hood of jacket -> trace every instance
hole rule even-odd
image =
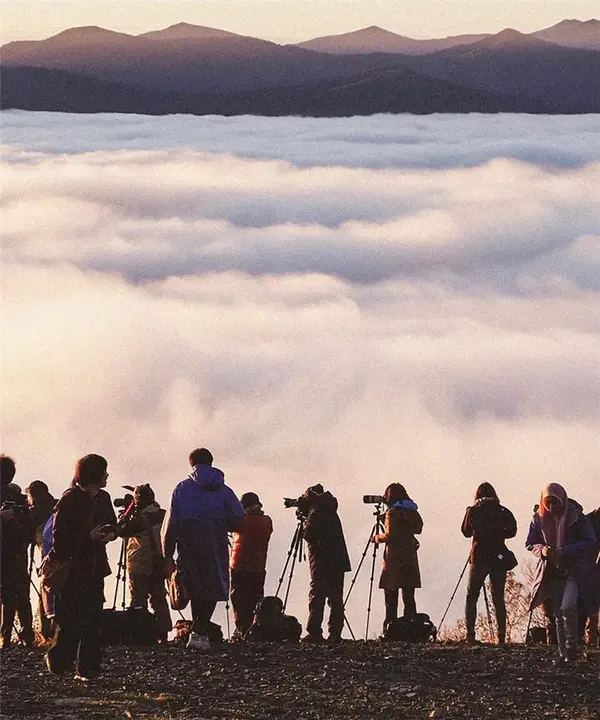
[[[221,490],[224,486],[224,474],[220,469],[207,465],[196,465],[193,469],[189,476],[189,478],[199,485],[203,490],[210,491],[216,491]]]
[[[408,498],[403,500],[395,502],[389,508],[407,509],[414,510],[414,511],[418,510],[418,505],[412,500]]]
[[[326,491],[316,497],[316,498],[313,502],[312,508],[319,511],[336,513],[338,508],[338,502],[336,498],[332,495],[330,491]]]

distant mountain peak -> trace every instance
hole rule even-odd
[[[132,37],[131,35],[110,30],[97,26],[80,26],[67,29],[51,37],[51,39],[69,40],[70,41],[75,40],[90,41],[88,40],[104,39],[112,37]]]
[[[181,39],[202,39],[224,37],[240,37],[234,33],[220,29],[196,25],[184,22],[181,22],[170,26],[161,30],[147,32],[139,35],[138,37],[156,39],[172,40]]]

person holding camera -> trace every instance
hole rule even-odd
[[[302,642],[323,642],[322,626],[326,601],[331,606],[328,624],[329,642],[340,642],[345,618],[343,594],[345,573],[350,571],[351,567],[341,521],[337,512],[339,502],[329,491],[325,491],[321,483],[308,488],[298,502],[298,509],[306,518],[303,523],[303,536],[308,548],[310,574],[309,615],[306,628],[307,634],[302,638]]]
[[[111,524],[98,525],[97,518],[105,516],[106,508],[97,506],[99,493],[108,483],[107,461],[99,455],[89,454],[77,462],[72,486],[64,492],[55,509],[52,530],[52,545],[44,561],[48,567],[66,568],[66,577],[55,590],[55,617],[56,629],[53,643],[46,656],[46,664],[51,673],[61,675],[75,668],[75,678],[85,682],[100,672],[101,656],[100,630],[104,595],[104,578],[110,571],[106,558],[106,544],[116,538],[116,526]],[[44,565],[41,576],[44,582]]]
[[[132,608],[147,608],[149,600],[156,619],[158,638],[165,643],[169,632],[172,628],[170,613],[166,597],[166,565],[160,547],[160,533],[163,520],[166,513],[155,500],[155,495],[149,484],[134,487],[133,494],[133,511],[124,515],[124,519],[119,524],[119,536],[127,538],[126,555],[127,571],[129,575],[129,586]]]
[[[384,590],[385,610],[384,631],[398,616],[399,594],[401,590],[405,616],[412,616],[416,614],[415,589],[422,587],[417,552],[420,545],[414,535],[422,533],[423,523],[416,504],[412,501],[403,485],[399,483],[392,483],[385,490],[383,498],[387,508],[384,521],[384,533],[373,536],[373,542],[385,544],[382,573],[380,578],[379,587]]]
[[[248,492],[243,494],[240,500],[245,513],[242,519],[238,531],[233,534],[232,548],[230,565],[231,569],[231,599],[236,627],[236,636],[242,638],[253,623],[255,608],[264,595],[267,554],[269,542],[273,529],[272,519],[263,513],[261,501],[256,493]]]
[[[491,592],[497,622],[498,644],[504,644],[506,636],[506,610],[504,594],[507,572],[517,565],[516,559],[505,543],[506,539],[514,537],[517,532],[517,523],[512,512],[501,504],[494,488],[490,483],[484,482],[476,489],[474,505],[467,507],[461,528],[462,534],[466,537],[472,539],[469,561],[470,565],[467,589],[465,612],[467,643],[475,643],[475,628],[478,599],[487,577],[490,578]]]
[[[552,483],[543,489],[539,506],[530,525],[526,546],[539,559],[532,590],[531,610],[549,598],[551,602],[556,626],[559,656],[555,661],[555,665],[575,664],[578,660],[579,629],[578,604],[580,599],[588,616],[596,614],[598,607],[598,577],[595,565],[594,551],[596,544],[596,538],[590,519],[585,516],[579,503],[569,498],[565,489],[560,484]]]
[[[17,487],[12,484],[16,471],[15,461],[9,456],[1,455],[0,460],[0,531],[1,535],[0,584],[1,617],[0,628],[2,649],[8,649],[11,645],[11,639],[16,615],[21,627],[19,635],[21,641],[28,647],[32,647],[34,643],[33,620],[29,594],[28,549],[32,535],[32,526],[28,511],[27,500]]]
[[[163,554],[166,560],[169,576],[177,569],[181,571],[183,585],[190,598],[193,619],[187,647],[207,651],[210,647],[208,636],[209,624],[217,602],[227,600],[229,593],[229,559],[228,532],[238,531],[245,512],[233,491],[225,484],[223,471],[213,466],[213,454],[204,447],[191,452],[189,459],[192,469],[190,475],[176,486],[172,494],[170,505],[162,525],[161,536]],[[173,559],[177,551],[177,567]]]

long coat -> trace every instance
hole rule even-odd
[[[385,533],[375,536],[374,541],[378,543],[385,543],[382,571],[379,584],[380,588],[386,590],[417,588],[421,588],[421,580],[417,552],[419,544],[414,535],[422,533],[423,521],[415,504],[410,501],[404,501],[403,506],[396,505],[389,508],[385,515]]]
[[[303,526],[303,536],[307,543],[311,578],[328,578],[332,576],[342,576],[351,570],[351,566],[341,522],[337,512],[338,506],[338,500],[327,490],[314,500]]]
[[[188,477],[177,485],[173,492],[169,508],[163,522],[161,533],[163,554],[172,559],[177,550],[177,563],[181,571],[184,585],[190,596],[215,601],[226,600],[229,593],[229,557],[227,533],[238,529],[245,511],[232,490],[224,484],[224,472],[208,465],[197,465]]]
[[[587,612],[592,615],[598,608],[600,591],[598,576],[594,560],[594,551],[596,543],[596,537],[590,520],[583,514],[581,505],[570,499],[566,521],[565,540],[562,549],[562,557],[565,567],[575,581],[582,601]],[[546,544],[543,536],[540,516],[537,510],[531,522],[526,543],[527,549],[532,551],[539,558],[533,582],[531,608],[535,608],[547,599],[551,590],[552,579],[548,562],[541,557],[541,550]]]

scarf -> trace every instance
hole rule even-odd
[[[554,549],[562,547],[565,541],[566,527],[566,522],[569,506],[567,493],[562,486],[556,483],[551,483],[543,489],[541,496],[538,513],[541,523],[541,529],[545,544]],[[552,515],[545,504],[550,496],[559,499],[562,505],[562,511],[560,515]]]

